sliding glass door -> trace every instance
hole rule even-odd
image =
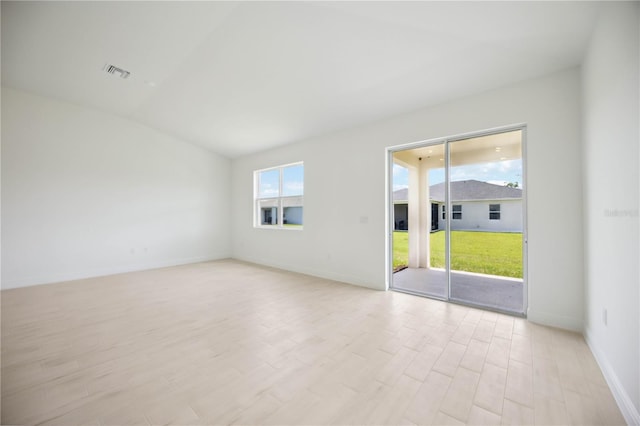
[[[523,168],[523,128],[505,131],[461,138],[449,138],[405,149],[393,150],[390,158],[393,163],[391,198],[393,202],[393,231],[391,235],[393,255],[393,271],[390,285],[392,289],[508,312],[524,314],[526,297],[524,276],[525,186]]]
[[[441,142],[414,149],[399,151],[393,155],[393,206],[394,210],[393,237],[394,254],[393,259],[393,288],[400,290],[442,299],[448,299],[448,281],[445,267],[444,232],[447,223],[441,210],[442,202],[434,201],[434,196],[431,192],[436,191],[435,199],[442,198],[445,173],[445,144]]]

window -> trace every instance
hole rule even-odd
[[[303,224],[304,163],[296,163],[267,169],[259,170],[254,172],[254,182],[255,226],[259,227],[280,228],[294,228],[301,229]]]
[[[457,220],[463,219],[462,218],[462,206],[460,205],[452,205],[452,219]]]
[[[446,215],[445,210],[445,205],[442,205],[442,219],[444,220]]]
[[[500,208],[500,204],[490,204],[489,207],[489,219],[492,220],[500,220],[500,215],[501,213]]]

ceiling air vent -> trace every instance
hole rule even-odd
[[[115,75],[119,75],[121,78],[125,79],[129,77],[130,76],[130,72],[118,67],[114,66],[115,65],[106,64],[104,68],[107,73]]]

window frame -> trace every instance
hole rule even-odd
[[[264,229],[303,230],[304,224],[304,161],[298,161],[277,166],[254,170],[253,224],[254,228]],[[302,194],[283,196],[284,176],[284,170],[295,166],[302,166]],[[261,173],[278,170],[278,196],[260,196]],[[285,219],[285,210],[289,208],[302,208],[301,224],[288,225],[284,223]],[[274,224],[264,224],[262,218],[264,213],[267,208],[275,209],[276,217]]]
[[[489,220],[501,220],[501,204],[489,204]],[[492,217],[492,215],[498,216],[496,217]],[[497,209],[495,208],[497,205]]]
[[[460,204],[453,204],[452,207],[452,220],[462,220],[462,205]]]

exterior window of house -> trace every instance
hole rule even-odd
[[[490,204],[489,207],[489,219],[492,220],[500,220],[501,218],[500,204]]]
[[[457,220],[463,219],[462,218],[462,205],[452,205],[452,219]]]
[[[302,229],[303,223],[304,168],[304,164],[302,162],[254,171],[254,202],[255,210],[254,219],[256,227],[275,228]]]
[[[445,205],[442,205],[442,218],[443,220],[447,217],[444,216],[446,216]]]

